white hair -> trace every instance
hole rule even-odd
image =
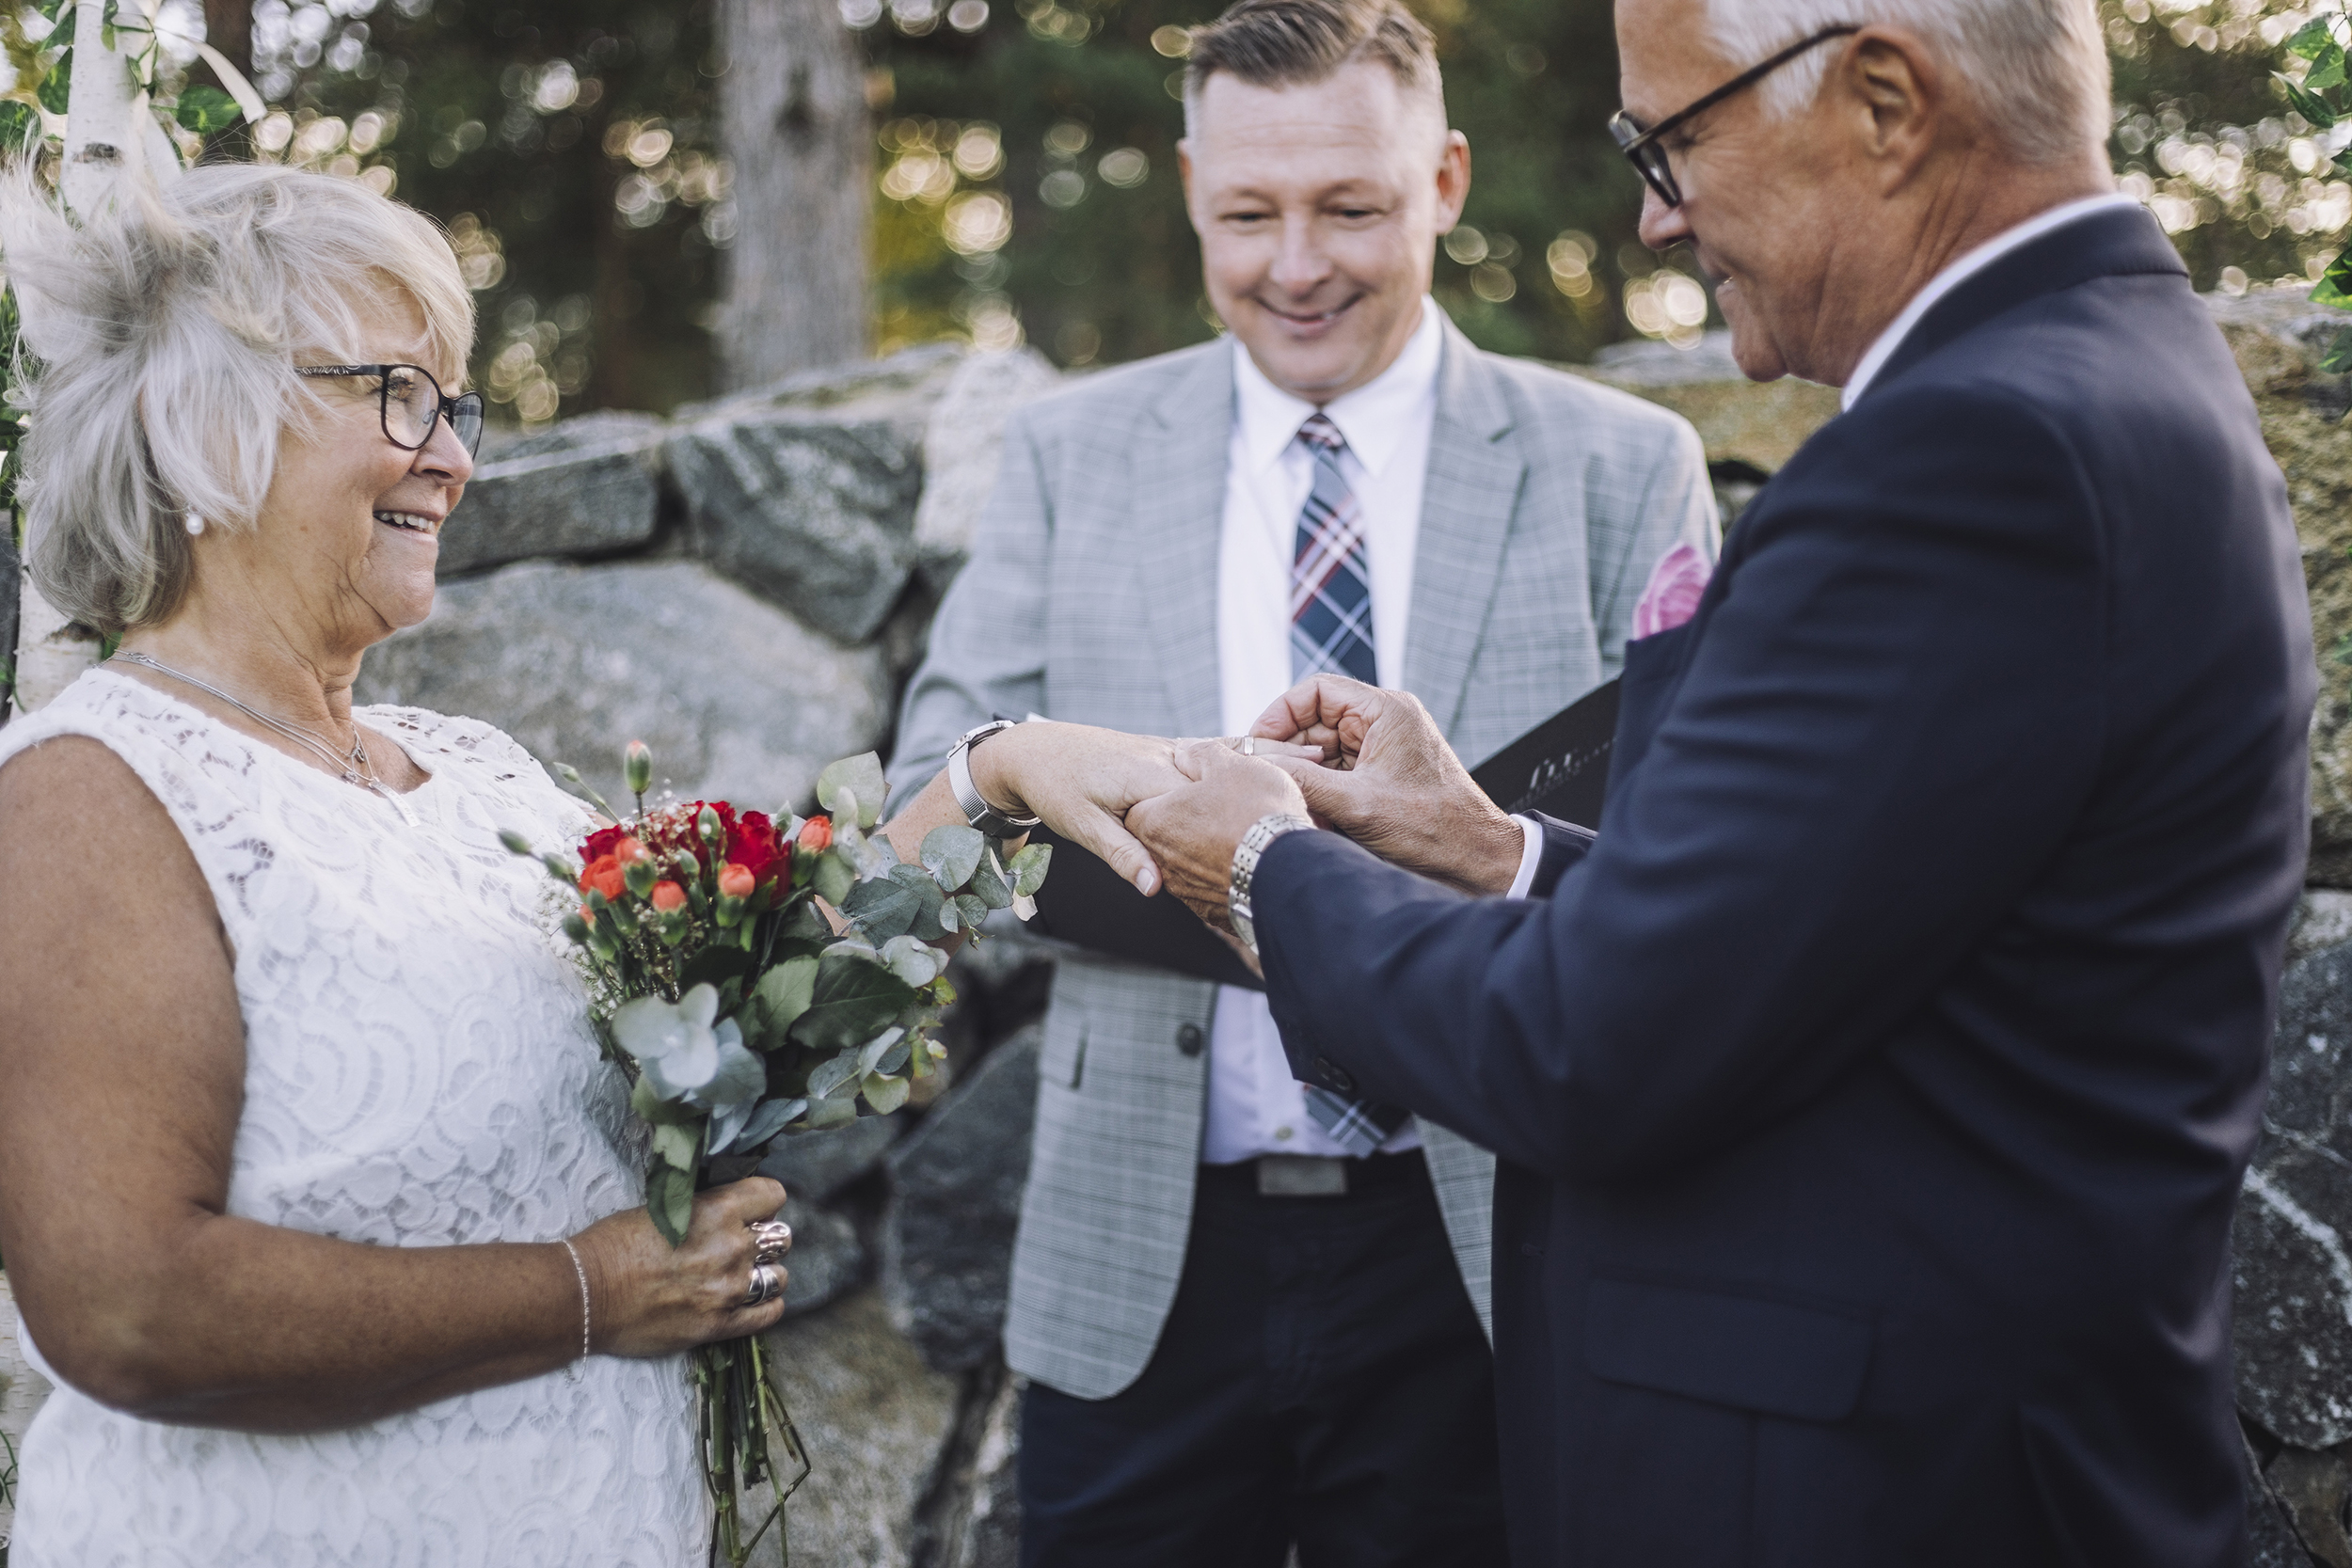
[[[1956,76],[2012,152],[2026,163],[2047,164],[2099,151],[2110,133],[2110,64],[2094,0],[1705,0],[1716,43],[1728,59],[1743,68],[1833,25],[1882,24],[1904,28],[1919,36]],[[1768,111],[1783,117],[1813,102],[1840,40],[1832,40],[1800,56],[1759,84]]]
[[[185,518],[193,512],[210,528],[242,531],[254,526],[276,468],[282,435],[303,436],[321,403],[314,385],[294,373],[298,356],[346,362],[363,358],[363,318],[405,295],[423,315],[434,374],[455,391],[473,339],[473,306],[447,238],[429,218],[356,182],[273,166],[225,164],[194,167],[162,190],[129,181],[105,209],[76,223],[65,216],[28,168],[0,180],[0,250],[24,314],[19,370],[31,402],[18,489],[27,524],[27,566],[42,596],[69,617],[106,633],[167,619],[186,593],[193,562]]]

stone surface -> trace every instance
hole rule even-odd
[[[2352,945],[2339,945],[2300,962],[2286,976],[2273,1048],[2272,1083],[2262,1138],[2237,1212],[2233,1240],[2235,1366],[2240,1407],[2270,1433],[2295,1447],[2318,1450],[2352,1440]]]
[[[916,1507],[931,1484],[941,1450],[955,1422],[959,1389],[956,1379],[934,1372],[890,1325],[877,1291],[864,1291],[826,1310],[786,1322],[766,1338],[774,1377],[815,1468],[788,1505],[790,1560],[800,1568],[912,1568]],[[752,1560],[762,1568],[781,1563],[781,1553],[764,1552]]]
[[[2291,1509],[2273,1488],[2250,1442],[2243,1445],[2249,1509],[2249,1551],[2246,1568],[2312,1568],[2312,1560],[2296,1531]]]
[[[564,446],[549,446],[546,436],[526,438],[509,447],[507,455],[482,464],[440,533],[437,573],[444,580],[516,560],[548,557],[579,558],[620,553],[642,547],[652,540],[658,528],[662,428],[658,421],[592,419],[574,422],[593,429],[564,433]]]
[[[866,1283],[869,1272],[867,1251],[854,1225],[848,1218],[809,1202],[788,1200],[781,1215],[794,1229],[794,1243],[786,1260],[788,1276],[786,1317],[796,1317],[820,1309]]]
[[[958,364],[928,421],[923,447],[926,476],[914,527],[918,563],[936,590],[942,593],[969,555],[974,528],[998,477],[1006,426],[1016,408],[1056,388],[1061,378],[1051,363],[1034,350],[1025,348],[1005,353],[974,353]]]
[[[768,810],[806,798],[822,766],[878,744],[888,732],[890,687],[879,652],[840,648],[695,562],[656,561],[586,566],[530,562],[440,586],[433,617],[369,652],[357,689],[360,701],[405,703],[496,723],[548,765],[569,761],[612,800],[620,799],[619,755],[628,740],[644,739],[655,754],[657,789],[730,799],[746,809]]]
[[[883,1290],[892,1321],[935,1369],[961,1371],[999,1354],[1013,1236],[1028,1168],[1041,1027],[1031,1026],[989,1053],[888,1156],[892,1193],[884,1214],[882,1243]]]
[[[2323,886],[2352,887],[2352,434],[2341,420],[2352,399],[2352,377],[2322,372],[2317,366],[2336,333],[2352,325],[2352,314],[2312,305],[2301,287],[2252,291],[2242,297],[2206,297],[2255,396],[2265,441],[2283,470],[2300,540],[2320,673],[2320,691],[2312,735],[2312,835],[2309,879]]]
[[[2313,954],[2352,940],[2352,892],[2325,889],[2308,889],[2301,898],[2290,932],[2285,962],[2288,967]]]
[[[0,1491],[0,1547],[7,1544],[12,1529],[14,1457],[33,1417],[50,1391],[50,1385],[25,1362],[18,1337],[18,1319],[7,1275],[0,1273],[0,1477],[10,1477],[10,1487]]]
[[[958,1531],[949,1539],[942,1560],[946,1568],[1018,1568],[1021,1517],[1017,1482],[1022,1381],[1007,1374],[988,1406],[977,1450],[974,1455]]]
[[[682,411],[665,450],[669,470],[683,499],[691,546],[725,573],[840,641],[864,642],[881,627],[904,589],[914,562],[914,522],[923,483],[923,438],[930,412],[945,391],[960,354],[930,349],[912,351],[852,374],[793,378],[772,388]]]
[[[2352,1494],[2352,1477],[2343,1451],[2318,1452],[2290,1448],[2282,1449],[2266,1468],[2265,1479],[2273,1495],[2285,1509],[2300,1545],[2312,1560],[2328,1568],[2352,1568],[2352,1538],[2346,1535],[2345,1506]]]
[[[1837,389],[1788,377],[1764,385],[1747,381],[1731,356],[1728,332],[1714,332],[1686,352],[1662,342],[1620,343],[1603,351],[1589,367],[1565,367],[1665,406],[1688,418],[1701,436],[1710,466],[1739,465],[1750,484],[1777,470],[1818,428],[1839,411]]]
[[[793,1202],[826,1203],[878,1164],[905,1127],[899,1117],[867,1116],[840,1128],[786,1134],[775,1141],[758,1169],[785,1185]]]

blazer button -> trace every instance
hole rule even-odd
[[[1198,1025],[1187,1023],[1181,1026],[1176,1034],[1175,1042],[1180,1053],[1187,1057],[1197,1057],[1203,1050],[1205,1041],[1203,1032]]]
[[[1356,1091],[1356,1084],[1351,1075],[1326,1057],[1316,1057],[1312,1064],[1314,1069],[1325,1081],[1327,1086],[1343,1095],[1353,1095]]]

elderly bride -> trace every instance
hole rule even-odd
[[[774,1323],[776,1274],[752,1230],[785,1196],[761,1178],[702,1196],[686,1243],[673,1251],[646,1220],[620,1079],[600,1062],[580,985],[536,922],[543,876],[501,848],[501,828],[557,842],[585,826],[584,812],[506,736],[479,722],[349,701],[363,649],[430,612],[438,529],[463,493],[482,420],[478,394],[454,397],[472,336],[471,304],[447,243],[423,217],[353,182],[271,167],[217,166],[73,228],[21,182],[0,198],[0,236],[40,356],[23,478],[34,580],[61,610],[121,637],[119,654],[0,738],[0,1241],[32,1347],[59,1386],[24,1441],[16,1568],[145,1564],[700,1564],[708,1534],[683,1352]]]

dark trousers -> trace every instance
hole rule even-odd
[[[1113,1398],[1087,1402],[1032,1384],[1024,1407],[1019,1477],[1023,1568],[1281,1568],[1294,1543],[1302,1568],[1495,1568],[1504,1562],[1491,1355],[1458,1273],[1422,1155],[1414,1152],[1359,1162],[1346,1196],[1277,1198],[1257,1194],[1253,1165],[1202,1166],[1183,1278],[1155,1354],[1137,1382]]]

